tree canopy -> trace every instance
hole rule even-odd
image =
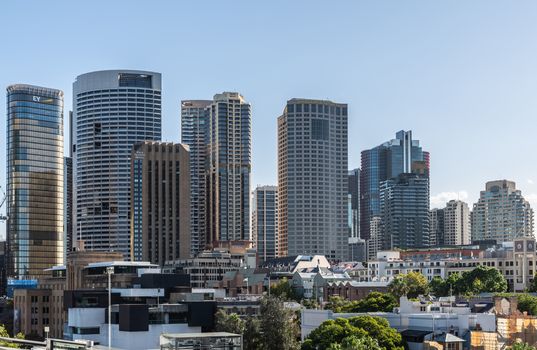
[[[518,310],[522,312],[526,312],[530,315],[536,316],[537,314],[537,297],[527,294],[522,294],[517,296],[518,302]]]
[[[436,297],[450,295],[450,288],[453,295],[476,295],[484,292],[501,293],[507,291],[507,282],[504,276],[495,268],[481,265],[472,270],[463,272],[462,274],[458,273],[451,274],[447,279],[434,278],[429,285],[431,291]]]
[[[285,276],[277,282],[271,285],[270,290],[272,296],[278,297],[283,300],[291,300],[300,301],[301,297],[297,293],[292,286],[289,280]]]
[[[392,312],[393,310],[398,304],[393,295],[386,293],[374,292],[370,292],[365,298],[357,301],[349,301],[338,296],[334,296],[330,298],[328,303],[325,305],[325,309],[329,309],[337,313],[344,312]]]
[[[242,334],[245,349],[254,350],[294,350],[299,349],[299,332],[297,318],[295,314],[292,310],[285,308],[282,299],[272,296],[261,299],[260,315],[257,317],[250,316],[243,319],[238,315],[233,313],[228,315],[224,310],[218,310],[216,314],[216,330],[238,334]]]
[[[323,322],[319,327],[312,331],[302,345],[302,350],[340,350],[354,349],[353,343],[361,344],[355,349],[370,349],[393,350],[404,350],[402,337],[396,330],[390,327],[388,321],[379,317],[365,315],[361,316],[352,317],[348,319],[340,318]]]
[[[508,348],[508,350],[537,350],[537,348],[534,347],[526,343],[517,343]]]
[[[416,272],[409,272],[408,274],[404,274],[396,275],[393,279],[388,286],[389,292],[398,300],[401,296],[405,295],[409,298],[415,298],[420,295],[424,295],[428,294],[429,290],[429,286],[427,280],[423,274]]]

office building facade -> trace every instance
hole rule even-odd
[[[254,191],[252,219],[252,233],[256,246],[258,258],[261,262],[274,258],[278,256],[277,227],[277,186],[258,186]]]
[[[356,238],[362,238],[360,232],[360,168],[349,171],[348,176],[348,189],[350,197],[350,207],[349,220],[351,231],[350,236]]]
[[[63,263],[64,247],[63,227],[64,221],[64,164],[63,111],[63,91],[28,85],[12,85],[7,88],[7,210],[8,274],[12,277],[21,279],[38,278],[45,275],[44,269]]]
[[[63,224],[64,232],[64,263],[66,259],[68,254],[72,251],[73,247],[73,236],[72,213],[73,209],[72,205],[73,201],[73,170],[72,157],[64,157],[64,226]]]
[[[413,173],[413,166],[417,162],[421,162],[428,173],[429,165],[429,153],[422,150],[418,140],[414,140],[412,136],[412,131],[406,131],[402,130],[396,133],[396,138],[391,140],[371,149],[362,151],[361,155],[360,190],[360,231],[362,238],[369,239],[370,235],[370,225],[372,217],[379,216],[381,211],[380,194],[380,183],[389,179],[396,178],[400,173]]]
[[[206,236],[207,244],[211,245],[215,241],[226,241],[251,240],[250,231],[250,184],[251,162],[251,107],[238,92],[225,92],[215,95],[208,111],[208,141],[206,173],[207,190],[206,197]]]
[[[190,204],[191,208],[191,245],[192,255],[195,255],[204,249],[206,241],[206,172],[208,125],[208,108],[213,101],[207,100],[185,100],[181,102],[181,142],[189,146],[190,152],[190,170],[191,178],[190,182],[191,194]]]
[[[394,178],[382,182],[380,188],[381,209],[383,248],[391,250],[397,248],[404,249],[426,247],[431,246],[430,227],[429,204],[429,176],[409,173],[403,173]]]
[[[348,120],[347,105],[320,100],[294,99],[288,101],[283,113],[278,119],[278,227],[280,256],[322,254],[331,259],[346,260],[348,255],[348,241],[349,233],[347,217],[348,189],[348,145],[347,126]]]
[[[134,146],[131,157],[131,245],[131,257],[133,261],[146,261],[163,266],[166,261],[172,261],[178,259],[188,259],[191,255],[190,218],[190,170],[188,146],[180,144],[157,142],[142,142]]]
[[[533,210],[528,202],[523,197],[520,190],[516,189],[516,182],[505,180],[492,181],[487,182],[485,191],[481,191],[479,200],[473,206],[471,231],[472,229],[472,241],[490,240],[494,240],[498,243],[512,241],[517,238],[530,237],[534,237],[534,227]]]
[[[75,239],[83,242],[86,250],[122,252],[125,258],[130,258],[130,222],[129,218],[130,200],[130,158],[133,144],[143,141],[161,141],[161,74],[152,72],[125,70],[110,70],[93,72],[78,76],[73,85],[73,106],[74,138],[73,149],[74,175],[73,231],[77,233]]]

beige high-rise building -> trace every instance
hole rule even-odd
[[[467,203],[459,200],[452,200],[447,203],[446,208],[443,209],[444,217],[444,225],[443,229],[444,239],[444,245],[466,245],[471,243],[471,224],[470,211]]]
[[[287,103],[282,115],[278,119],[278,214],[279,255],[325,255],[328,259],[339,260],[346,260],[349,252],[348,243],[349,234],[348,219],[348,162],[347,105],[324,100],[298,99],[291,99]]]
[[[251,162],[251,106],[238,92],[225,92],[215,95],[209,108],[208,117],[208,127],[206,173],[207,196],[206,201],[207,212],[206,219],[207,226],[206,237],[208,245],[214,245],[213,241],[226,241],[251,240],[250,229],[250,184]]]
[[[495,240],[499,243],[509,241],[513,241],[518,238],[529,237],[534,237],[533,229],[534,223],[533,211],[528,201],[526,201],[522,195],[520,190],[516,189],[516,182],[505,180],[492,181],[487,182],[485,191],[481,191],[479,201],[473,205],[472,220],[472,241],[485,240]]]
[[[188,146],[182,144],[147,141],[134,145],[131,157],[131,257],[133,261],[148,261],[162,266],[167,260],[185,259],[190,257],[190,171]]]

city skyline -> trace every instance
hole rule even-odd
[[[5,46],[10,48],[10,54],[0,57],[3,73],[0,77],[0,86],[20,83],[51,87],[65,91],[65,115],[72,109],[71,83],[78,75],[91,71],[120,68],[149,70],[163,73],[163,141],[178,142],[180,138],[180,100],[205,98],[222,91],[239,91],[252,105],[252,185],[277,185],[276,118],[283,102],[291,98],[320,98],[349,103],[349,170],[360,166],[360,151],[378,145],[399,129],[412,130],[432,154],[431,175],[431,207],[443,207],[449,199],[462,199],[472,206],[486,181],[505,179],[513,180],[533,206],[537,205],[536,165],[511,156],[521,149],[537,150],[537,141],[532,138],[537,107],[532,95],[536,89],[537,71],[531,64],[537,53],[531,39],[537,34],[537,27],[533,22],[536,4],[525,2],[510,6],[496,2],[450,5],[428,5],[413,13],[421,2],[393,3],[395,16],[387,13],[387,5],[341,3],[332,8],[339,18],[322,21],[326,8],[318,1],[305,8],[298,2],[284,6],[246,6],[243,1],[229,6],[214,3],[211,7],[193,4],[156,3],[153,11],[136,2],[108,4],[111,12],[102,14],[100,27],[80,25],[74,15],[78,10],[97,17],[100,4],[77,5],[59,1],[46,7],[8,3],[0,16],[3,29],[19,27],[18,36],[7,36]],[[224,31],[240,32],[252,46],[239,47],[234,55],[202,55],[205,42],[212,40],[220,25]],[[115,13],[120,9],[134,16],[159,13],[159,24],[154,33],[144,33],[144,27],[133,28],[130,36],[118,35]],[[50,17],[51,32],[62,33],[62,42],[70,44],[69,54],[40,42],[30,47],[17,40],[21,36],[32,37],[44,17]],[[214,23],[190,36],[189,27],[202,18]],[[297,38],[303,40],[297,55],[281,59],[280,52],[295,48]],[[319,50],[317,43],[330,41],[345,55],[333,54],[334,50]],[[225,69],[233,62],[239,63],[246,74],[239,76]],[[23,28],[15,24],[23,11],[29,20]],[[133,44],[143,39],[149,49],[140,52]],[[280,29],[268,25],[277,14],[282,22]],[[175,22],[177,13],[188,11],[193,15]],[[472,176],[458,176],[459,169],[472,169]],[[222,12],[236,20],[224,21],[218,17]],[[223,50],[225,43],[216,41],[214,50]],[[5,190],[5,173],[0,173],[0,182]],[[190,58],[183,50],[187,49],[197,53]],[[160,40],[147,41],[156,32]],[[5,123],[0,123],[0,132],[5,135]],[[0,108],[5,109],[5,99],[0,99]],[[501,134],[501,142],[490,142]],[[302,10],[304,16],[292,16]],[[2,153],[0,164],[6,164]]]

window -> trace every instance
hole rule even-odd
[[[311,138],[317,140],[328,140],[329,132],[329,124],[328,120],[316,119],[312,119],[311,122]]]

